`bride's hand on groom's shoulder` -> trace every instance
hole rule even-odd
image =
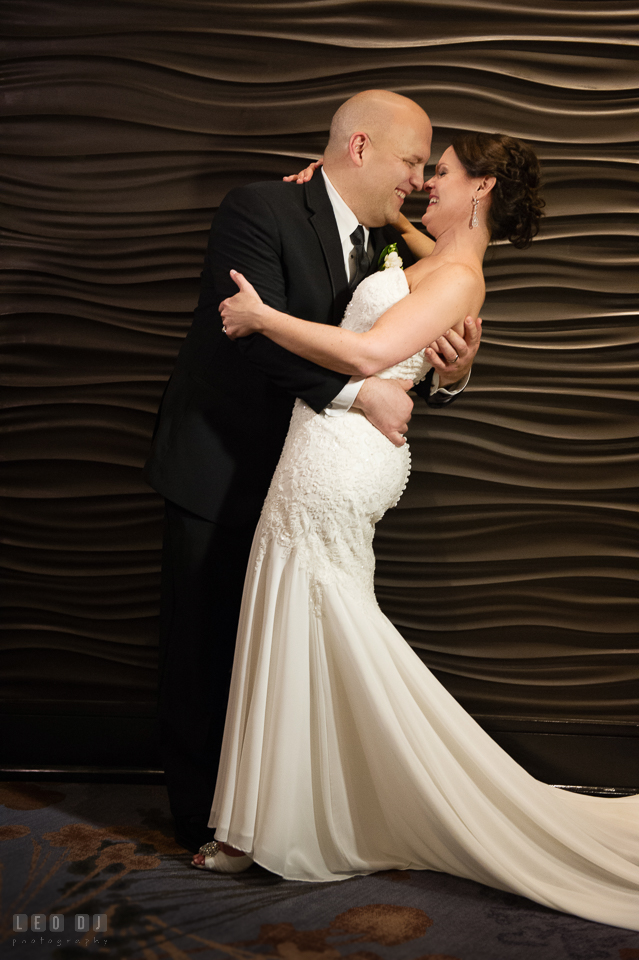
[[[262,330],[261,315],[264,305],[259,295],[249,281],[241,273],[231,269],[230,274],[240,291],[233,296],[222,301],[219,306],[224,331],[232,340]]]
[[[314,173],[323,163],[323,158],[321,158],[316,161],[311,162],[308,166],[296,174],[285,176],[281,179],[286,182],[293,182],[300,184],[307,182],[312,179]]]

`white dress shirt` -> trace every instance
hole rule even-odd
[[[333,185],[322,167],[321,171],[336,220],[342,248],[346,273],[349,282],[354,278],[357,268],[355,250],[350,237],[353,232],[360,224],[355,215]],[[353,376],[325,409],[324,414],[332,416],[341,416],[352,407],[365,378]],[[439,387],[439,378],[437,372],[434,372],[430,389],[431,396],[438,391],[451,397],[461,391],[467,384],[469,375],[461,381],[459,387],[453,390]],[[364,245],[371,256],[369,229],[362,224],[364,232]]]

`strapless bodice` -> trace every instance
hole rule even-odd
[[[378,318],[389,308],[410,293],[408,282],[403,270],[397,266],[377,272],[366,278],[357,288],[347,308],[341,325],[347,329],[358,332],[364,332],[370,329]],[[411,379],[416,383],[423,379],[432,366],[425,358],[423,350],[413,356],[394,365],[378,373],[378,377],[386,379]]]

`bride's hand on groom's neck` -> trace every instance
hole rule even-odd
[[[312,162],[305,168],[296,174],[284,176],[282,178],[284,182],[293,182],[300,184],[307,182],[312,179],[314,173],[323,163],[323,157],[317,160]]]

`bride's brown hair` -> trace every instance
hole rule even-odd
[[[539,225],[545,202],[539,195],[540,181],[540,167],[538,159],[531,147],[516,139],[502,134],[490,134],[478,132],[461,135],[451,142],[455,153],[470,177],[495,176],[496,182],[491,193],[491,202],[487,218],[487,223],[492,240],[508,240],[517,248],[522,249],[529,246],[539,230]]]

